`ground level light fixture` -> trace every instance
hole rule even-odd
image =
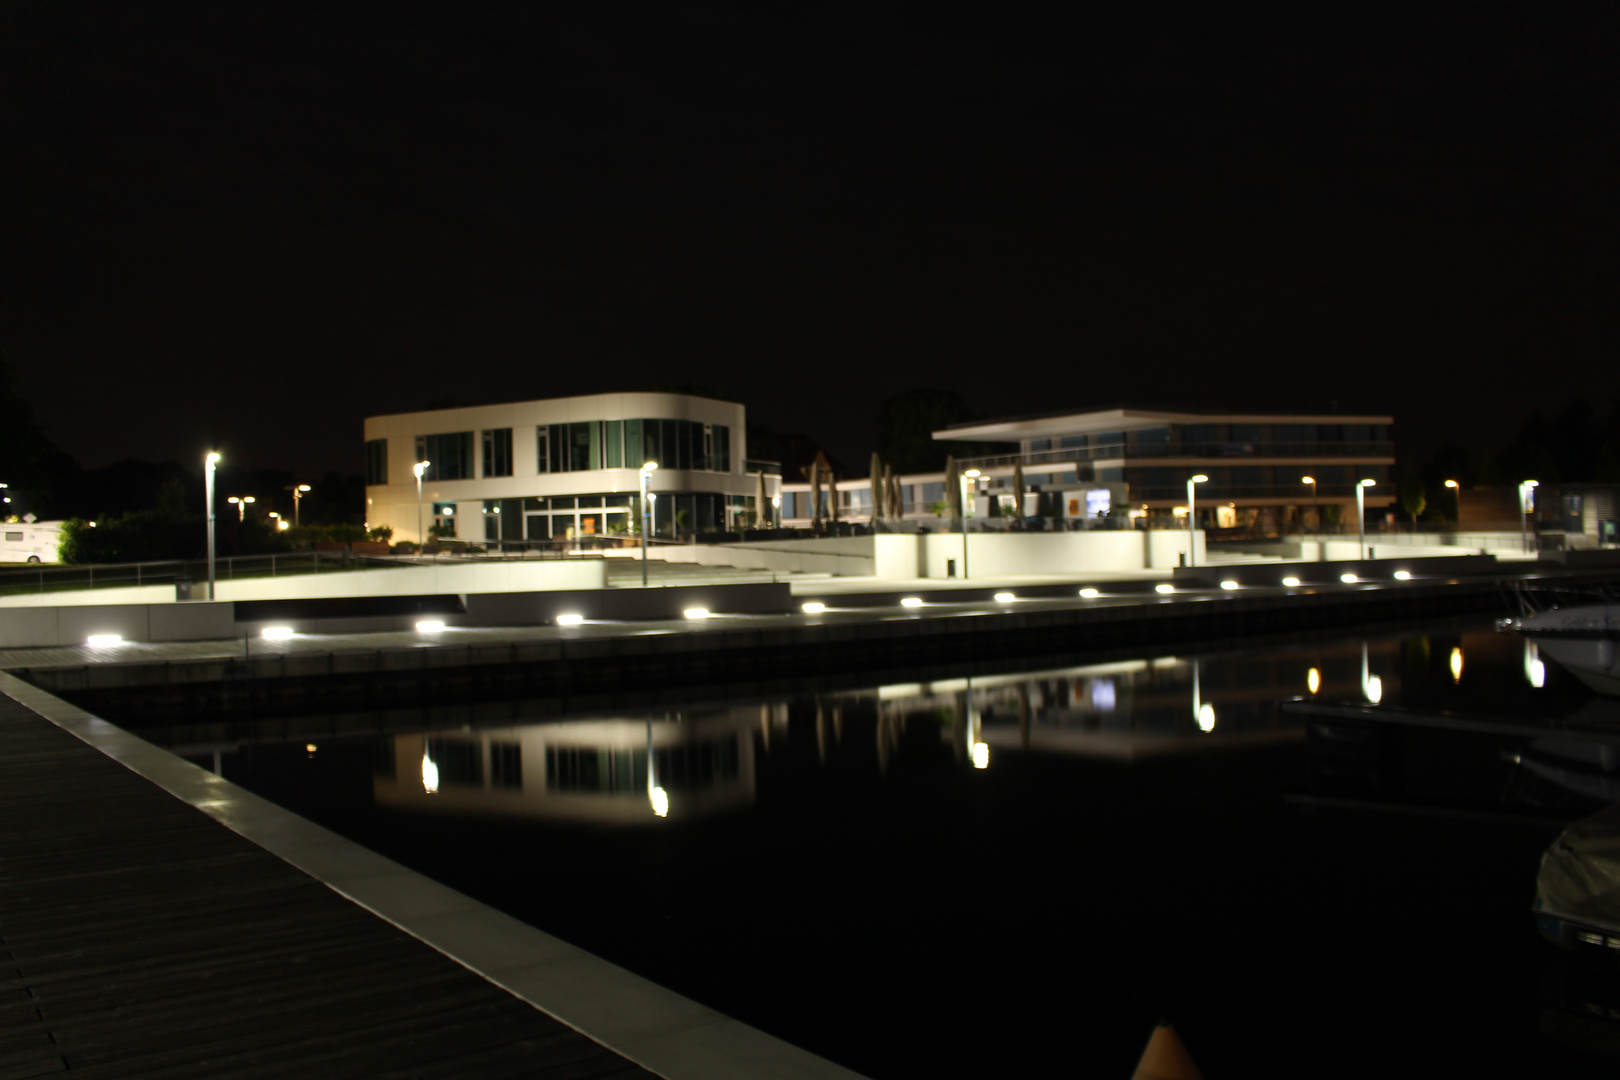
[[[711,614],[708,609],[695,607],[683,610],[683,617],[690,620],[700,620],[710,618]]]
[[[264,628],[261,633],[262,638],[273,640],[286,639],[290,638],[294,635],[294,631],[292,627],[284,626],[270,626]]]
[[[1240,586],[1238,581],[1227,579],[1229,580],[1223,580],[1220,584],[1221,589],[1230,591],[1238,589]]]
[[[821,602],[812,601],[802,604],[802,611],[807,614],[823,614],[826,610],[826,605]]]
[[[906,597],[900,600],[901,607],[912,608],[917,608],[924,605],[924,601],[918,597]]]
[[[556,616],[555,621],[556,625],[561,626],[576,626],[581,625],[584,621],[584,615],[577,613],[563,613]]]
[[[1088,587],[1082,588],[1079,592],[1079,596],[1083,598],[1094,599],[1101,596],[1101,591],[1095,588]]]
[[[437,633],[441,632],[445,629],[446,625],[442,620],[422,620],[415,623],[415,629],[421,633]]]
[[[1172,584],[1166,583],[1161,583],[1155,586],[1155,591],[1160,594],[1171,594],[1175,592],[1175,588]]]
[[[1350,584],[1358,583],[1359,579],[1357,575],[1353,573],[1345,573],[1340,576],[1341,583]]]
[[[1282,579],[1282,584],[1286,587],[1298,587],[1301,583],[1297,577],[1286,577]]]
[[[1394,572],[1393,576],[1395,580],[1406,581],[1411,580],[1412,576],[1410,572],[1405,570],[1398,570]]]
[[[91,634],[86,639],[86,644],[92,647],[102,647],[120,644],[123,640],[121,635],[109,633]]]
[[[999,592],[994,595],[993,599],[998,603],[1012,603],[1017,599],[1014,593],[1008,592]]]

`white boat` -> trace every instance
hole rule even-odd
[[[1547,609],[1530,613],[1508,623],[1511,627],[1532,639],[1541,655],[1552,659],[1575,675],[1590,688],[1602,694],[1620,695],[1620,618],[1620,604],[1599,603]]]

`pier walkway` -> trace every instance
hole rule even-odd
[[[679,997],[386,861],[7,675],[0,678],[0,1078],[46,1077],[62,1072],[90,1078],[506,1078],[761,1077],[848,1078],[854,1075]],[[626,1052],[615,1052],[575,1028],[601,1035]]]

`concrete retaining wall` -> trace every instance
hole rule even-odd
[[[243,579],[238,581],[222,579],[216,581],[216,601],[281,600],[344,597],[442,595],[484,592],[601,588],[606,586],[606,562],[598,558],[557,560],[470,562]],[[0,598],[0,608],[21,608],[163,604],[176,602],[173,584],[24,594]],[[206,581],[193,582],[193,595],[200,598],[206,594]]]
[[[235,636],[234,605],[226,602],[182,604],[72,605],[15,609],[0,617],[0,647],[28,647],[82,644],[91,634],[116,634],[128,641],[216,640]]]
[[[480,626],[530,625],[553,623],[558,614],[577,614],[589,619],[628,620],[681,618],[687,609],[702,608],[716,614],[778,614],[797,609],[788,583],[749,583],[593,590],[566,590],[496,594],[471,594],[466,597],[466,614],[464,618],[446,617],[446,622]]]
[[[653,550],[658,557],[670,562],[801,573],[825,573],[840,576],[870,576],[874,574],[874,541],[880,537],[868,536],[834,537],[728,545],[683,545],[659,546]]]

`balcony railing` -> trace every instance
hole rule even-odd
[[[1115,459],[1135,459],[1177,457],[1205,459],[1283,458],[1302,462],[1319,459],[1368,458],[1394,458],[1393,443],[1386,441],[1364,442],[1255,443],[1211,442],[1148,445],[1112,444],[1100,446],[1075,447],[964,459],[958,462],[961,467],[979,469],[1059,464]]]

